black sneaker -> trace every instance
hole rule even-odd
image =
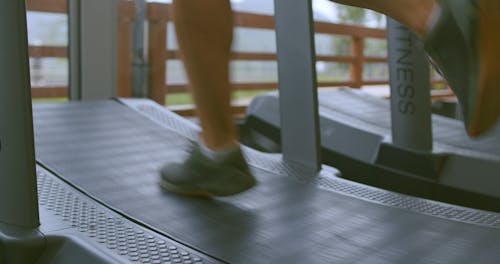
[[[216,161],[207,157],[200,151],[200,146],[194,142],[189,157],[182,163],[174,163],[166,164],[160,171],[161,175],[160,186],[164,189],[168,191],[184,195],[212,197],[213,196],[228,196],[240,193],[251,188],[256,184],[256,180],[251,174],[244,158],[239,148],[229,154],[224,160]]]

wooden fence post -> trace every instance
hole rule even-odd
[[[169,8],[166,4],[153,3],[149,3],[147,11],[148,19],[148,50],[149,72],[148,71],[149,88],[148,92],[150,98],[161,105],[165,104],[166,71],[166,47],[167,25],[169,12]]]
[[[351,88],[361,88],[363,81],[363,76],[364,54],[364,38],[357,36],[353,36],[351,42],[350,54],[354,59],[351,65],[350,70],[350,78],[352,83]]]

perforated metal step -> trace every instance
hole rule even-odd
[[[58,178],[54,174],[41,167],[37,167],[37,173],[39,204],[41,213],[42,231],[48,235],[57,231],[57,235],[76,235],[89,241],[98,247],[97,251],[104,251],[108,254],[112,255],[119,261],[135,263],[149,263],[153,264],[168,263],[196,264],[209,263],[219,263],[212,259],[194,251],[187,247],[167,238],[161,236],[134,223],[120,215],[106,208],[83,194]]]

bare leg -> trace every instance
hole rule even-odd
[[[168,191],[184,195],[201,196],[226,196],[240,193],[251,188],[256,184],[256,180],[252,175],[247,165],[237,140],[237,131],[233,123],[230,102],[229,69],[230,49],[232,41],[232,16],[229,0],[174,0],[174,20],[181,54],[191,86],[202,128],[200,139],[202,144],[194,144],[185,160],[181,163],[167,162],[160,171],[160,186]]]
[[[395,19],[408,27],[418,35],[421,37],[425,34],[427,26],[427,22],[435,4],[436,4],[436,0],[332,0],[338,3],[370,9],[382,13]]]
[[[174,10],[174,21],[181,53],[197,107],[197,113],[200,119],[202,130],[201,138],[208,149],[217,150],[231,147],[237,144],[237,132],[232,120],[230,104],[229,70],[230,48],[232,41],[232,16],[229,0],[174,0],[173,4]]]

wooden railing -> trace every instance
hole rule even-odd
[[[149,94],[150,98],[161,104],[165,104],[165,95],[169,93],[187,92],[187,85],[167,85],[166,64],[168,60],[180,59],[178,52],[167,48],[167,23],[171,21],[173,10],[170,5],[158,3],[148,3],[147,9],[148,31],[148,72]],[[315,33],[324,34],[346,36],[351,39],[350,56],[317,56],[317,61],[340,63],[349,63],[349,77],[346,81],[326,82],[317,83],[319,87],[349,86],[355,89],[365,85],[388,84],[388,80],[363,80],[363,66],[368,63],[387,63],[387,57],[377,57],[365,56],[365,40],[369,38],[380,39],[386,39],[385,30],[321,22],[315,22]],[[118,96],[128,98],[131,94],[132,70],[132,25],[135,15],[134,2],[129,0],[118,0],[118,45],[117,49],[118,55]],[[236,12],[234,16],[236,27],[257,29],[274,30],[274,24],[273,16]],[[27,0],[27,7],[29,11],[34,11],[56,13],[66,13],[67,7],[66,0]],[[67,58],[67,47],[30,46],[30,57],[35,58]],[[32,86],[32,94],[34,98],[47,97],[62,97],[67,96],[67,87],[40,87]],[[276,54],[268,53],[261,53],[235,52],[231,55],[233,60],[254,61],[273,61],[277,59]],[[232,83],[233,90],[277,89],[277,82],[267,83]],[[188,109],[187,114],[193,112]],[[440,96],[444,96],[441,91]]]
[[[118,13],[119,15],[117,28],[118,36],[118,45],[117,49],[118,57],[117,68],[118,78],[117,86],[118,88],[117,95],[121,97],[131,97],[132,67],[132,50],[131,46],[132,26],[135,14],[134,2],[127,0],[120,0],[118,3]],[[67,14],[67,0],[26,0],[27,10],[32,11],[59,14]],[[67,46],[31,46],[30,44],[29,49],[30,58],[38,59],[47,58],[68,58],[68,53]],[[32,84],[32,98],[45,98],[64,97],[68,96],[67,84],[59,86],[51,86]]]
[[[67,13],[67,5],[66,1],[62,0],[27,0],[26,2],[28,11],[32,11],[54,13]],[[67,58],[67,47],[63,46],[29,46],[29,53],[31,58],[36,58],[40,59],[45,58]],[[32,97],[36,98],[40,98],[63,97],[67,96],[67,86],[66,85],[62,86],[32,86]]]
[[[315,31],[319,34],[325,34],[347,36],[351,38],[350,56],[317,56],[317,61],[340,63],[348,63],[350,66],[349,74],[350,78],[346,81],[326,82],[319,82],[318,87],[348,86],[358,88],[364,85],[388,84],[388,80],[363,80],[363,67],[365,63],[387,63],[387,57],[376,57],[364,56],[364,47],[365,39],[369,38],[382,39],[386,39],[386,34],[385,30],[320,22],[315,22]],[[174,59],[181,59],[177,51],[167,50],[166,45],[167,33],[167,23],[172,20],[173,14],[171,6],[159,3],[150,3],[148,6],[148,13],[150,38],[149,39],[150,94],[152,99],[158,102],[163,102],[166,93],[175,93],[187,91],[187,85],[167,85],[166,76],[160,74],[166,71],[166,61]],[[273,16],[236,12],[234,14],[234,26],[242,28],[246,28],[270,30],[274,30],[274,20]],[[277,57],[276,54],[266,53],[232,52],[232,60],[249,61],[276,61]],[[273,82],[269,83],[236,83],[232,84],[232,90],[250,90],[273,89],[277,89],[277,83]]]

